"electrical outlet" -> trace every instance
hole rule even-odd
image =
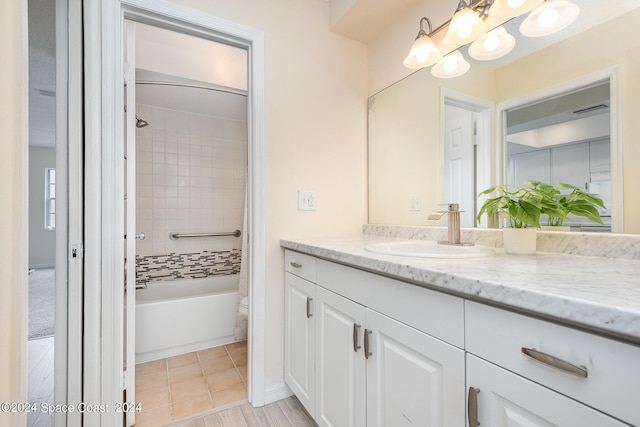
[[[417,195],[409,195],[409,211],[420,211],[421,209],[421,200],[419,196]]]
[[[316,196],[314,191],[298,190],[298,210],[305,211],[316,211]]]

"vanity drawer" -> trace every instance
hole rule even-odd
[[[317,284],[369,308],[459,348],[464,348],[464,303],[463,299],[408,283],[345,266],[322,260],[318,260],[317,269]]]
[[[640,425],[640,409],[636,388],[640,381],[640,347],[635,346],[538,319],[477,303],[465,301],[465,344],[468,352],[609,414],[633,425]],[[534,350],[556,358],[575,366],[550,367],[553,362],[550,357],[535,355]],[[586,369],[586,378],[579,375],[580,369]],[[532,356],[541,357],[542,361],[535,360]]]
[[[295,251],[285,250],[285,271],[289,272],[295,275],[314,283],[316,282],[316,258],[311,256],[296,252]]]

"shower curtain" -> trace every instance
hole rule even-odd
[[[245,185],[244,218],[242,232],[241,262],[240,266],[239,283],[239,292],[236,307],[236,325],[234,333],[234,337],[236,341],[247,340],[248,326],[247,317],[240,314],[239,309],[241,300],[248,295],[248,267],[247,263],[248,253],[248,247],[247,232],[248,228],[247,211],[247,188]]]

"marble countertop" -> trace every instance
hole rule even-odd
[[[365,251],[364,246],[372,242],[393,240],[386,237],[366,236],[349,238],[281,239],[282,247],[364,270],[385,275],[478,301],[494,304],[591,330],[640,345],[640,261],[545,253],[538,253],[534,255],[509,255],[500,250],[494,256],[470,259],[437,259],[384,255]]]

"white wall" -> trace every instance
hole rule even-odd
[[[136,242],[137,255],[141,256],[241,248],[242,239],[231,237],[216,237],[172,240],[168,237],[171,232],[186,233],[200,233],[234,231],[243,228],[247,164],[247,122],[231,120],[192,113],[181,112],[160,107],[137,104],[136,114],[148,121],[150,125],[136,130],[137,208],[137,233],[145,232],[146,238]]]
[[[28,82],[27,65],[27,2],[19,0],[3,0],[0,4],[0,53],[4,66],[0,68],[0,135],[2,154],[0,158],[0,193],[2,197],[2,212],[0,216],[0,285],[0,366],[0,402],[26,402],[26,347],[27,325],[26,321],[27,307],[27,258],[27,183],[23,178],[28,166],[27,133],[26,127]],[[25,414],[0,412],[0,425],[22,425],[26,420]]]
[[[51,230],[45,230],[44,226],[45,216],[45,168],[55,168],[55,148],[31,147],[29,149],[29,267],[34,268],[50,268],[54,267],[55,259],[55,231]]]
[[[178,4],[263,31],[265,36],[265,116],[266,284],[266,387],[277,386],[283,382],[283,316],[284,312],[283,281],[283,251],[279,244],[280,237],[293,237],[360,234],[362,225],[367,221],[366,195],[367,121],[367,49],[365,45],[329,32],[329,3],[322,0],[273,0],[268,2],[212,0],[178,0]],[[315,212],[297,210],[297,189],[316,191],[318,207]]]

